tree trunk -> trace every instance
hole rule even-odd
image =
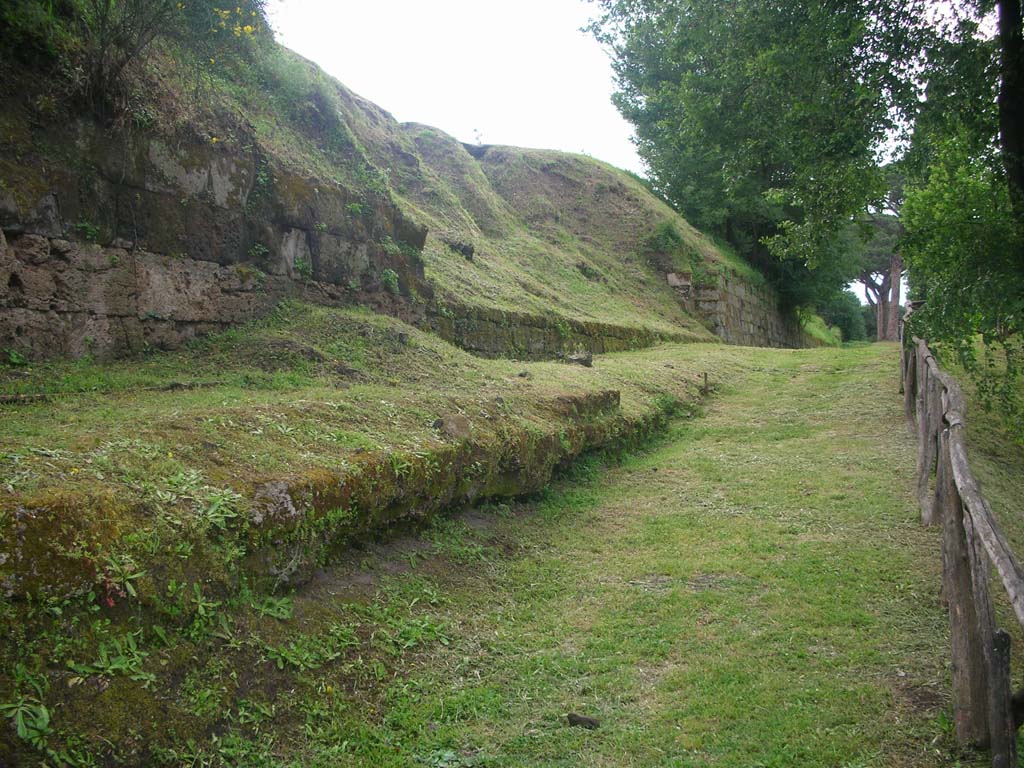
[[[886,298],[887,310],[886,323],[883,337],[882,326],[879,326],[879,340],[897,341],[899,337],[899,312],[901,293],[901,281],[903,269],[903,264],[901,255],[894,253],[890,262],[889,287]]]
[[[1024,225],[1024,45],[1022,25],[1022,0],[997,0],[998,18],[998,35],[1000,51],[1000,85],[998,98],[1001,151],[1004,167],[1006,171],[1013,210],[1018,222]]]

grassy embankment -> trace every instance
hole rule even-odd
[[[296,592],[274,595],[243,591],[208,599],[208,620],[186,598],[175,618],[170,594],[120,615],[98,606],[91,621],[107,624],[35,645],[47,658],[24,654],[23,694],[39,683],[52,712],[50,745],[131,764],[143,758],[169,764],[470,766],[507,765],[948,765],[956,760],[949,723],[946,623],[940,600],[937,533],[919,528],[912,492],[913,442],[901,426],[894,347],[879,345],[834,350],[779,351],[682,344],[601,357],[595,369],[472,359],[426,336],[382,343],[399,329],[389,320],[345,312],[316,349],[350,325],[356,331],[344,356],[357,369],[359,337],[374,369],[344,392],[345,408],[312,408],[327,399],[322,361],[289,373],[264,371],[243,334],[232,365],[213,354],[194,377],[223,379],[220,387],[155,395],[137,387],[166,380],[174,360],[102,370],[108,392],[7,410],[21,457],[4,467],[21,473],[24,494],[51,483],[112,482],[123,492],[137,492],[131,471],[160,487],[170,473],[194,470],[218,482],[283,461],[315,462],[343,450],[325,447],[330,430],[363,435],[376,446],[428,438],[432,415],[460,398],[501,396],[515,410],[537,395],[597,386],[620,386],[623,411],[641,410],[673,390],[692,401],[697,373],[708,369],[718,390],[703,418],[679,422],[656,447],[609,468],[591,461],[535,501],[493,505],[434,523],[418,536],[350,551]],[[137,632],[139,653],[122,653],[128,667],[110,669],[95,660],[97,645],[127,631]],[[213,438],[238,449],[206,451],[173,424],[217,424]],[[422,412],[390,427],[386,405],[409,391]],[[94,466],[117,430],[127,430],[137,443],[116,447],[115,461]],[[568,710],[597,717],[602,727],[592,732],[566,726]],[[101,372],[84,364],[65,364],[71,389]],[[255,334],[261,341],[284,332],[272,322]],[[416,363],[422,354],[442,372],[437,379]],[[346,416],[324,425],[324,416],[340,409]],[[165,513],[194,514],[186,503]],[[152,446],[133,459],[131,445]]]
[[[188,699],[155,693],[154,685],[178,687],[192,665],[229,647],[244,654],[231,664],[256,669],[279,658],[268,637],[303,629],[304,624],[256,631],[290,581],[300,581],[349,541],[438,506],[407,504],[458,482],[454,499],[479,495],[478,481],[498,494],[540,488],[554,467],[588,446],[642,437],[676,408],[693,408],[701,370],[677,362],[693,358],[676,345],[599,361],[593,370],[564,364],[481,360],[393,319],[364,311],[291,305],[270,318],[197,343],[188,350],[117,363],[64,362],[6,367],[3,372],[4,397],[47,396],[2,406],[4,427],[0,442],[3,609],[0,680],[6,715],[19,708],[41,727],[46,748],[108,753],[112,742],[121,761],[154,759],[147,750],[207,736],[234,713],[235,699],[197,710]],[[325,493],[326,504],[303,505],[308,493],[292,493],[296,508],[271,521],[255,502],[258,489],[276,481]],[[708,347],[711,380],[727,377],[740,365],[734,351]],[[469,435],[448,435],[433,422],[448,413],[466,416]],[[303,562],[302,579],[281,569],[293,560]],[[395,500],[387,507],[372,506],[384,496]],[[26,745],[11,733],[7,747]],[[610,389],[622,397],[600,399]],[[346,491],[330,496],[345,481]]]
[[[784,352],[742,349],[746,373],[723,386],[704,417],[679,424],[658,447],[603,473],[592,467],[536,502],[466,516],[444,526],[424,551],[412,544],[370,558],[370,572],[385,604],[437,626],[444,640],[411,655],[378,685],[360,685],[342,697],[322,693],[344,689],[344,675],[311,674],[299,708],[306,710],[305,731],[272,748],[283,764],[432,765],[900,766],[949,765],[958,760],[950,735],[945,617],[940,600],[937,534],[919,527],[912,495],[913,441],[900,428],[894,347],[878,345],[834,351]],[[347,575],[314,595],[322,610],[344,610],[356,578]],[[596,717],[602,726],[594,733],[565,725],[568,710]]]

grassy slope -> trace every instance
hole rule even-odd
[[[351,92],[305,60],[282,47],[269,75],[256,84],[229,78],[214,82],[214,92],[222,108],[229,107],[254,127],[261,144],[278,161],[305,174],[353,188],[384,183],[405,211],[431,230],[424,254],[428,276],[443,297],[471,304],[635,326],[712,338],[678,303],[664,280],[648,263],[645,242],[660,222],[670,222],[685,239],[685,247],[672,256],[680,269],[710,275],[723,270],[736,271],[756,283],[764,279],[738,257],[704,237],[628,174],[591,158],[559,152],[501,147],[491,148],[479,162],[459,142],[437,129],[416,124],[398,124],[389,113]],[[341,122],[326,136],[316,134],[293,113],[308,93],[327,92]],[[472,243],[478,252],[472,263],[447,247],[444,239]],[[204,118],[193,109],[186,119],[201,126]],[[581,264],[595,271],[588,277],[578,268]]]
[[[560,393],[620,388],[622,413],[634,416],[648,411],[658,396],[692,397],[700,371],[665,368],[666,352],[654,350],[625,358],[602,358],[593,369],[558,364],[479,359],[395,319],[358,309],[343,310],[295,304],[281,307],[273,317],[200,341],[187,350],[114,363],[64,362],[0,369],[0,394],[54,393],[52,401],[2,407],[5,428],[0,436],[0,465],[11,492],[23,499],[48,488],[75,490],[110,488],[134,496],[147,492],[141,480],[195,471],[215,486],[231,485],[242,492],[253,479],[299,473],[304,469],[336,466],[358,450],[427,449],[441,440],[431,425],[442,413],[464,412],[484,434],[492,428],[482,411],[501,396],[503,416],[514,421],[551,419],[543,404]]]
[[[705,330],[684,311],[662,276],[650,265],[647,241],[661,222],[670,222],[685,239],[685,247],[672,257],[680,271],[704,270],[707,275],[732,267],[756,282],[760,277],[735,257],[712,244],[628,175],[590,158],[557,152],[501,147],[487,148],[478,168],[466,167],[476,163],[460,144],[427,129],[407,128],[429,166],[475,216],[472,221],[452,222],[438,219],[430,206],[417,207],[418,218],[429,220],[432,233],[425,252],[427,273],[448,297],[504,309],[545,313],[551,312],[621,325],[641,325],[670,333],[682,330],[701,333]],[[478,253],[471,263],[445,246],[442,237],[475,243]]]
[[[244,675],[248,686],[240,703],[228,672],[247,654],[243,643],[224,642],[197,658],[193,671],[173,694],[197,711],[213,706],[231,714],[217,742],[171,749],[164,759],[260,766],[570,766],[868,766],[928,766],[954,763],[948,720],[945,620],[939,596],[937,533],[918,527],[912,498],[913,438],[891,429],[900,420],[893,346],[787,352],[691,346],[661,348],[662,358],[684,368],[711,366],[731,373],[704,417],[679,424],[662,444],[607,471],[593,463],[535,502],[487,508],[436,524],[421,537],[363,551],[362,562],[331,569],[287,604],[284,619],[250,617],[241,626],[264,647],[285,649],[280,669],[266,656]],[[565,712],[579,711],[602,721],[595,733],[566,727]],[[611,367],[637,359],[625,353],[607,358]]]
[[[463,539],[486,546],[490,535],[523,542],[524,551],[508,560],[485,548],[473,575],[432,563],[381,583],[398,595],[443,595],[441,604],[420,610],[446,629],[447,644],[410,657],[382,690],[359,691],[348,701],[320,705],[310,736],[298,738],[283,754],[319,765],[338,738],[352,735],[352,757],[338,757],[341,765],[444,765],[737,766],[938,766],[954,762],[944,708],[948,706],[945,634],[935,534],[916,525],[912,499],[913,439],[890,429],[899,419],[893,346],[875,346],[839,352],[745,353],[748,374],[725,389],[704,418],[681,425],[658,449],[524,507],[483,536],[466,527]],[[596,733],[565,727],[565,712],[582,711],[603,723]]]

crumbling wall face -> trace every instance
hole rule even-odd
[[[718,337],[731,344],[750,346],[793,348],[812,346],[816,343],[803,330],[795,314],[783,312],[779,307],[775,292],[767,285],[754,285],[735,274],[717,275],[715,284],[692,284],[692,274],[671,272],[665,276],[669,286],[675,289],[677,296],[687,309],[701,319]]]
[[[48,128],[33,140],[74,148],[75,163],[42,163],[30,153],[0,162],[0,347],[34,359],[91,354],[108,358],[149,348],[170,348],[201,334],[267,314],[280,299],[294,295],[325,303],[356,302],[389,307],[412,295],[431,296],[419,256],[427,230],[408,219],[387,194],[347,188],[339,183],[319,181],[283,167],[263,155],[254,139],[248,149],[165,135],[114,134],[86,120],[69,126]]]
[[[268,313],[279,300],[295,292],[295,282],[284,276],[267,275],[244,265],[225,266],[189,258],[165,256],[144,251],[77,243],[62,239],[26,234],[0,242],[0,346],[31,358],[98,356],[106,357],[153,348],[173,348],[198,335]]]
[[[519,359],[550,359],[585,352],[600,354],[648,347],[664,339],[661,335],[644,328],[632,328],[591,321],[586,321],[456,304],[448,304],[428,314],[426,321],[427,327],[442,338],[474,354],[485,357],[511,357]]]

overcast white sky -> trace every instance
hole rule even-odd
[[[639,173],[643,168],[630,141],[632,130],[609,102],[614,87],[608,57],[592,37],[580,31],[597,9],[583,0],[327,0],[270,0],[267,7],[279,41],[322,67],[346,86],[394,114],[399,121],[431,124],[466,142],[489,144],[505,144],[585,153]]]

